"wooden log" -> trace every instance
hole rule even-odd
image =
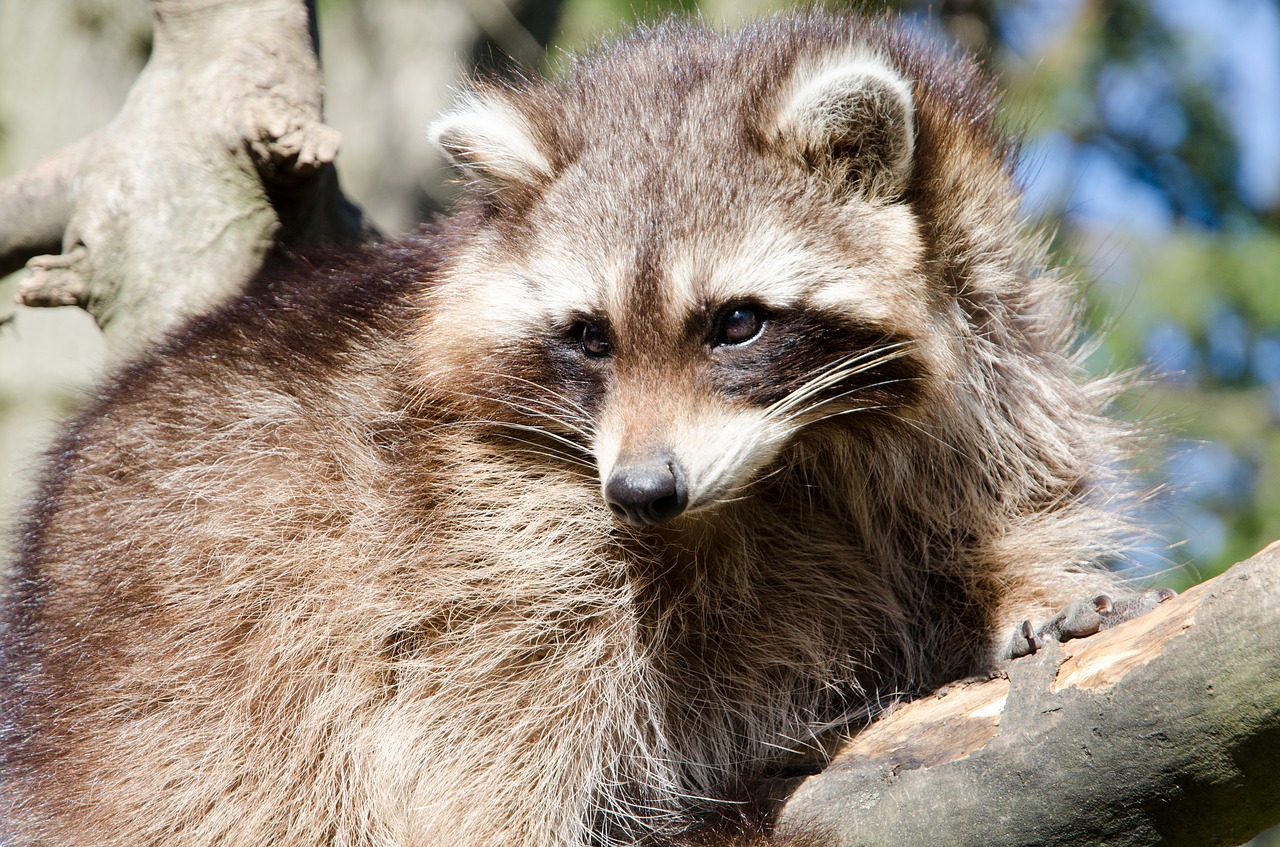
[[[782,824],[815,823],[851,847],[1071,845],[1194,847],[1240,844],[1280,820],[1280,545],[1279,541],[1251,559],[1165,603],[1152,612],[1088,638],[1055,645],[1010,663],[997,677],[961,682],[929,697],[900,706],[849,740],[828,770],[807,780],[783,809]]]

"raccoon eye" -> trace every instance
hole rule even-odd
[[[715,346],[734,346],[747,344],[759,336],[763,328],[765,320],[760,310],[749,306],[737,306],[725,312],[719,323],[714,343]]]
[[[578,336],[580,347],[585,355],[592,358],[600,358],[609,355],[611,351],[611,344],[605,333],[598,324],[590,323],[583,323],[579,329]]]

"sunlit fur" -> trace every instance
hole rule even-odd
[[[1115,385],[1086,377],[1078,362],[1073,284],[1047,265],[1039,238],[1020,220],[1011,149],[994,122],[995,96],[964,59],[943,54],[894,24],[814,14],[775,18],[728,37],[682,22],[639,33],[569,66],[559,81],[477,85],[433,132],[475,186],[451,219],[422,234],[355,252],[289,260],[260,279],[242,301],[192,325],[112,382],[67,431],[23,535],[0,646],[0,840],[18,845],[333,845],[464,845],[711,844],[761,831],[797,770],[821,762],[840,732],[895,699],[991,666],[1016,625],[1116,583],[1102,566],[1126,535],[1119,474],[1126,430],[1103,415]],[[689,479],[689,510],[656,527],[630,527],[606,509],[600,485],[618,467],[657,455],[678,463]],[[759,311],[765,327],[749,344],[718,344],[717,316],[738,303]],[[584,324],[607,328],[610,355],[591,358],[580,344]]]

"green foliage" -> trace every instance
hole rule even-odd
[[[1161,354],[1161,344],[1152,344],[1153,337],[1173,337],[1172,361],[1154,363],[1170,370],[1134,403],[1168,430],[1182,435],[1166,465],[1172,472],[1170,540],[1188,539],[1189,545],[1173,549],[1171,558],[1185,570],[1169,580],[1181,586],[1215,574],[1280,537],[1280,305],[1280,233],[1258,227],[1233,235],[1180,227],[1163,240],[1133,249],[1127,283],[1095,286],[1094,299],[1100,313],[1119,315],[1107,334],[1107,344],[1116,360],[1130,362]],[[1194,532],[1216,534],[1215,520],[1226,533],[1218,545]]]
[[[638,22],[650,22],[659,20],[675,12],[696,13],[700,11],[699,0],[568,0],[564,3],[561,30],[553,42],[557,48],[571,51],[593,44],[605,34],[618,32]]]

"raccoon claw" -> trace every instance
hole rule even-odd
[[[1034,653],[1051,641],[1064,642],[1071,639],[1084,637],[1146,613],[1167,600],[1176,596],[1176,591],[1166,588],[1145,591],[1116,599],[1107,594],[1100,594],[1088,601],[1072,603],[1062,608],[1054,617],[1037,629],[1026,619],[1017,628],[1011,640],[1009,652],[1011,658],[1017,658]]]
[[[1008,651],[1010,658],[1019,658],[1023,656],[1032,654],[1038,650],[1034,628],[1029,620],[1024,620],[1015,630]]]
[[[1024,620],[1015,633],[1010,652],[1012,659],[1032,654],[1051,641],[1061,642],[1094,634],[1103,627],[1103,615],[1115,608],[1112,599],[1106,594],[1097,596],[1090,601],[1073,603],[1064,607],[1051,619],[1037,630],[1029,620]]]

